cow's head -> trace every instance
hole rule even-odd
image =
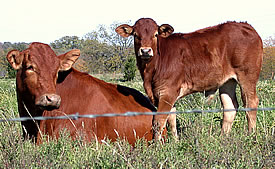
[[[172,34],[174,30],[173,27],[167,24],[164,24],[160,26],[157,25],[155,21],[149,18],[141,18],[132,26],[125,24],[118,26],[115,31],[120,35],[123,37],[128,37],[132,34],[134,36],[134,40],[135,52],[137,56],[138,57],[139,57],[143,60],[147,60],[149,59],[157,53],[157,44],[158,38],[159,36],[165,38]]]
[[[26,92],[30,94],[32,99],[33,103],[43,109],[50,110],[57,108],[60,106],[61,99],[59,95],[56,94],[56,84],[58,76],[58,71],[65,71],[70,69],[73,63],[77,60],[80,55],[80,51],[77,49],[72,50],[62,55],[57,56],[52,49],[48,45],[40,43],[32,43],[29,48],[21,52],[17,50],[10,51],[7,55],[7,59],[11,66],[16,70],[21,73],[17,75],[17,80],[20,80],[21,87],[22,92]]]

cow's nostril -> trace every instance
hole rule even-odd
[[[52,102],[52,99],[48,96],[46,96],[46,98],[48,102]]]

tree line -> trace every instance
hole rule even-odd
[[[123,38],[114,31],[117,26],[121,24],[121,23],[114,22],[114,23],[108,26],[102,25],[98,25],[97,29],[90,32],[81,38],[77,36],[64,36],[59,39],[54,41],[49,44],[56,53],[58,55],[66,52],[72,49],[81,49],[81,56],[75,64],[74,67],[79,70],[92,74],[109,73],[124,73],[124,80],[131,80],[135,77],[136,67],[135,58],[133,46],[133,38]],[[16,49],[21,51],[27,48],[29,44],[24,42],[16,43],[6,42],[0,43],[0,77],[6,77],[11,78],[15,77],[16,72],[10,67],[6,60],[6,56],[7,52],[13,49]]]
[[[132,37],[127,38],[123,38],[117,34],[114,30],[120,23],[115,22],[108,26],[103,25],[99,25],[97,29],[90,32],[81,38],[77,36],[65,36],[61,38],[50,43],[49,45],[53,48],[57,55],[64,53],[72,49],[76,49],[76,48],[81,50],[81,56],[75,64],[74,67],[79,70],[92,74],[111,73],[124,73],[124,80],[131,80],[135,77],[136,67],[134,50]],[[275,48],[275,37],[270,37],[267,39],[263,40],[264,44],[264,54],[263,65],[260,77],[262,79],[274,79]],[[9,65],[6,60],[6,56],[7,52],[13,49],[16,49],[21,51],[27,48],[29,44],[24,42],[18,43],[5,42],[1,43],[0,41],[0,77],[10,78],[14,78],[16,73]]]

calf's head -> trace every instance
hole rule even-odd
[[[124,24],[117,27],[115,31],[120,35],[123,37],[129,37],[130,35],[134,36],[134,43],[136,56],[141,58],[143,60],[148,60],[153,56],[157,54],[157,46],[158,38],[160,37],[165,38],[172,34],[174,30],[173,27],[167,24],[164,24],[160,26],[157,25],[155,21],[149,18],[141,18],[132,26],[127,25],[129,24]]]
[[[29,48],[21,52],[17,50],[10,51],[7,55],[7,59],[11,66],[16,70],[18,70],[17,75],[17,80],[19,80],[21,85],[20,92],[28,93],[31,97],[33,103],[43,109],[50,110],[60,107],[61,100],[60,96],[56,94],[56,83],[58,76],[58,71],[65,71],[70,69],[73,63],[77,60],[80,55],[80,51],[77,49],[72,50],[62,55],[57,56],[52,49],[48,45],[40,43],[32,43]]]

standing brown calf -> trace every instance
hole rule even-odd
[[[49,116],[61,116],[79,113],[79,115],[94,114],[117,113],[124,113],[129,111],[138,112],[149,112],[155,110],[154,106],[150,103],[149,99],[139,92],[130,88],[105,82],[89,75],[78,71],[72,67],[73,63],[77,60],[80,55],[80,51],[76,49],[70,51],[57,57],[52,49],[48,45],[40,43],[32,43],[29,48],[21,52],[16,50],[12,50],[7,54],[7,58],[12,67],[17,70],[16,83],[18,106],[20,117]],[[33,137],[39,143],[42,141],[41,134],[46,134],[53,138],[58,138],[60,132],[66,128],[74,139],[76,136],[83,135],[87,140],[96,139],[101,140],[106,137],[114,141],[118,138],[126,138],[130,144],[134,144],[137,138],[144,138],[150,141],[153,137],[152,126],[152,122],[153,116],[131,116],[127,117],[101,117],[92,119],[86,118],[80,118],[77,120],[61,120],[57,119],[53,120],[31,121],[22,121],[23,135]]]
[[[261,39],[253,27],[246,23],[229,22],[215,26],[199,30],[188,34],[178,33],[173,34],[173,30],[172,26],[165,24],[158,26],[155,21],[149,18],[141,18],[132,26],[125,24],[121,25],[116,28],[116,32],[124,37],[134,36],[134,44],[138,68],[144,81],[144,87],[146,92],[153,103],[158,106],[158,111],[163,112],[170,111],[176,101],[180,98],[195,92],[205,92],[212,95],[219,88],[220,98],[224,109],[237,109],[238,107],[235,90],[238,83],[240,85],[242,98],[245,107],[253,108],[257,108],[259,100],[256,94],[256,86],[259,76],[261,68],[263,53],[263,48]],[[167,115],[159,115],[154,117],[153,123],[156,126],[155,139],[160,140],[160,134],[164,128],[168,117]],[[229,112],[224,112],[222,131],[227,134],[230,130],[237,111],[231,111]],[[256,127],[256,111],[247,111],[248,128],[250,132]],[[172,126],[176,126],[175,121],[171,121]]]

